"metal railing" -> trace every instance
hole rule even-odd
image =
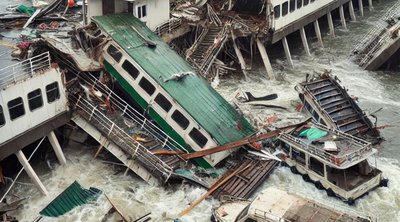
[[[126,117],[133,121],[136,126],[144,131],[149,134],[161,144],[163,148],[168,148],[174,150],[179,150],[186,153],[190,152],[184,147],[172,138],[143,115],[140,113],[117,95],[109,88],[98,80],[99,79],[88,73],[86,73],[79,75],[79,79],[85,82],[88,86],[94,90],[97,90],[110,100],[112,108],[121,113],[121,115]]]
[[[166,22],[156,27],[155,31],[153,32],[155,33],[159,36],[160,36],[166,33],[170,33],[178,28],[182,25],[182,18],[171,18]]]
[[[336,166],[341,167],[349,166],[352,162],[368,157],[364,154],[370,154],[372,149],[371,143],[369,143],[356,137],[349,135],[334,129],[330,129],[318,124],[314,124],[315,127],[320,129],[326,131],[339,135],[350,142],[349,146],[354,147],[358,146],[358,148],[354,148],[354,150],[350,152],[340,155],[335,155],[326,151],[319,147],[313,146],[315,145],[308,144],[301,140],[285,132],[280,134],[279,137],[282,140],[292,146],[294,146],[298,149],[306,152],[314,156],[316,156]]]
[[[138,142],[133,139],[133,138],[106,116],[98,108],[94,106],[88,101],[84,98],[80,96],[76,96],[69,94],[70,101],[74,106],[75,112],[85,119],[96,128],[103,133],[106,137],[112,141],[127,153],[132,158],[137,160],[145,166],[148,169],[152,172],[157,171],[165,178],[166,182],[172,174],[174,170],[168,165],[152,153],[145,147]]]
[[[31,77],[37,73],[46,69],[50,68],[51,64],[49,51],[38,55],[31,58],[15,64],[8,66],[4,68],[0,69],[0,87],[3,88],[7,87],[8,85],[15,84],[26,79]]]

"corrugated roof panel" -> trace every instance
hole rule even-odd
[[[155,34],[142,22],[130,14],[112,14],[114,15],[98,16],[94,17],[94,21],[106,32],[111,36],[113,40],[117,43],[156,81],[200,124],[200,126],[210,133],[220,145],[244,138],[255,132],[247,120],[240,116],[232,106],[220,95],[202,78],[197,75],[195,70],[182,58]],[[176,80],[164,81],[179,73],[192,73],[177,82]],[[156,43],[155,47],[148,46],[148,43]]]

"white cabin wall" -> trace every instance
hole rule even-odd
[[[147,11],[147,15],[145,18],[141,18],[142,21],[147,23],[146,24],[151,30],[155,30],[156,27],[161,24],[169,20],[170,10],[170,5],[169,0],[138,0],[134,2],[134,14],[137,18],[137,6],[144,5],[146,5]]]
[[[280,10],[280,17],[276,19],[274,19],[274,26],[275,30],[278,30],[284,28],[294,22],[301,19],[314,12],[333,2],[337,1],[335,0],[317,0],[313,2],[309,1],[308,5],[304,6],[304,5],[299,9],[297,9],[297,1],[299,0],[294,1],[296,6],[294,11],[290,13],[290,10],[288,10],[288,14],[284,16],[282,16],[282,4],[286,2],[288,2],[289,7],[290,9],[290,0],[271,0],[272,6],[272,10],[273,12],[275,6],[280,5],[281,5]]]
[[[99,16],[103,14],[102,0],[86,0],[87,4],[87,11],[88,21],[90,21],[90,18],[94,16]]]

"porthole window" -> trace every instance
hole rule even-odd
[[[127,60],[125,60],[122,65],[122,68],[134,79],[136,79],[137,78],[139,74],[139,70],[132,64]]]
[[[10,115],[10,119],[13,120],[24,115],[25,113],[25,111],[23,101],[21,97],[16,98],[8,102],[8,108]]]
[[[284,2],[282,5],[282,16],[284,16],[288,14],[288,2]]]
[[[54,102],[56,100],[60,98],[60,94],[58,84],[58,82],[54,82],[46,86],[46,90],[47,100],[48,103]]]
[[[118,63],[119,63],[122,57],[122,54],[115,46],[111,45],[107,48],[107,53]]]
[[[1,105],[0,107],[0,127],[5,125],[6,121],[5,120],[4,113]]]
[[[155,87],[151,82],[144,77],[140,80],[139,85],[147,94],[151,96],[155,91],[156,88]]]
[[[274,7],[274,18],[277,19],[280,17],[280,5],[278,5]]]
[[[189,135],[192,140],[200,147],[202,148],[207,144],[208,140],[198,129],[194,128],[190,131]]]
[[[290,12],[291,12],[295,11],[296,5],[296,4],[295,0],[290,0]]]
[[[33,111],[43,106],[43,102],[41,90],[39,89],[37,89],[29,93],[28,94],[28,103],[30,111]]]
[[[302,6],[303,0],[297,0],[297,9],[300,9]]]
[[[184,131],[189,125],[189,121],[180,111],[176,110],[175,110],[171,116],[171,117]]]
[[[169,111],[172,107],[172,105],[166,97],[159,93],[155,98],[155,101],[164,111],[169,112]]]

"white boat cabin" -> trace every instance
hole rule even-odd
[[[127,12],[132,14],[138,18],[142,21],[146,23],[149,28],[154,31],[156,27],[168,21],[170,17],[170,0],[87,0],[87,21],[90,21],[90,17],[97,16],[118,13]]]
[[[2,90],[0,97],[0,160],[23,148],[41,137],[45,136],[54,129],[68,121],[67,114],[68,109],[62,75],[57,68],[51,67],[50,60],[50,54],[46,52],[11,66],[0,69],[0,86]]]

